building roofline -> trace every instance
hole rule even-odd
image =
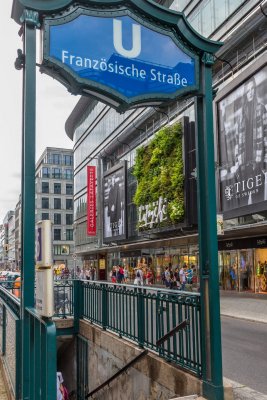
[[[72,152],[73,154],[73,149],[66,148],[52,147],[46,147],[36,162],[35,166],[35,170],[37,170],[41,164],[42,162],[43,157],[47,154],[48,151],[58,151],[63,152],[61,151]]]
[[[81,96],[81,97],[66,121],[65,126],[65,130],[68,137],[72,140],[73,140],[74,132],[76,127],[78,123],[81,119],[90,105],[94,102],[98,102],[99,101],[93,98],[94,97]]]

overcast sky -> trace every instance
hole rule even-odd
[[[22,118],[21,114],[22,92],[22,71],[17,71],[14,67],[14,62],[17,56],[17,49],[22,47],[22,41],[18,34],[19,26],[10,18],[12,5],[12,0],[5,0],[1,2],[0,27],[1,60],[0,69],[0,85],[1,89],[0,116],[0,225],[9,210],[14,210],[19,197],[21,184],[21,122]],[[71,95],[64,87],[50,77],[39,73],[37,67],[37,117],[36,126],[37,130],[36,141],[36,158],[37,160],[46,147],[57,147],[72,148],[73,143],[67,136],[65,132],[65,122],[80,97]]]

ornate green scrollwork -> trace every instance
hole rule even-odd
[[[38,28],[40,27],[39,17],[39,13],[36,11],[25,9],[20,19],[21,23],[27,22],[26,23],[27,25]]]
[[[213,65],[214,63],[214,58],[213,54],[206,52],[204,52],[204,53],[201,60],[204,64],[209,65]]]

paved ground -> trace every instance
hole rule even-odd
[[[227,291],[222,291],[220,298],[221,311],[221,315],[237,318],[246,319],[252,321],[267,323],[267,294],[256,294],[242,293]]]
[[[258,392],[267,394],[267,387],[266,370],[267,362],[265,348],[266,348],[267,324],[259,322],[254,322],[242,319],[233,318],[222,316],[221,318],[222,334],[222,347],[223,369],[223,373],[225,377],[237,382],[241,385],[249,387]]]
[[[221,311],[221,315],[243,320],[256,321],[262,323],[267,323],[267,295],[259,294],[242,293],[227,291],[222,291],[220,298]],[[237,382],[227,380],[233,387],[234,400],[267,400],[267,395],[256,391]]]
[[[8,400],[8,398],[4,382],[3,376],[0,368],[0,400]]]

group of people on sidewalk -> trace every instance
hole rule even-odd
[[[132,283],[136,285],[141,285],[145,284],[147,285],[151,285],[155,282],[154,275],[154,274],[151,268],[149,267],[144,270],[143,268],[139,267],[135,268],[130,272],[127,267],[123,267],[122,265],[117,265],[119,266],[113,266],[113,267],[110,273],[110,278],[112,283]]]
[[[197,282],[196,269],[193,264],[188,266],[184,263],[181,267],[177,266],[173,269],[170,263],[168,267],[167,265],[164,270],[156,279],[154,273],[151,267],[143,268],[138,266],[130,272],[127,267],[123,267],[122,265],[114,266],[110,272],[109,276],[112,283],[132,283],[135,285],[144,285],[161,284],[171,289],[178,289],[185,290],[186,285],[191,285]]]
[[[177,266],[176,266],[174,270],[173,269],[171,263],[170,265],[165,267],[165,271],[162,274],[162,282],[167,288],[185,290],[186,283],[188,285],[192,285],[193,283],[197,283],[195,267],[193,264],[186,266],[188,265],[184,263],[181,267]]]

